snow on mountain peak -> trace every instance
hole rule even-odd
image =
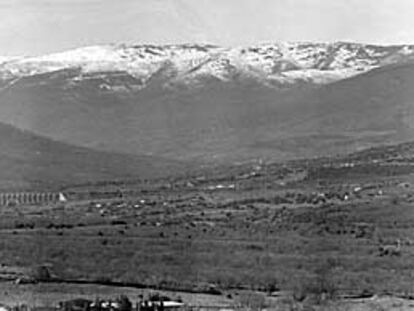
[[[86,73],[123,71],[145,82],[150,80],[153,75],[158,73],[167,63],[171,69],[168,78],[173,83],[191,84],[205,77],[210,77],[222,80],[230,80],[235,76],[247,77],[265,83],[276,80],[282,83],[294,83],[298,81],[320,84],[343,79],[384,65],[413,60],[414,54],[414,46],[380,46],[346,42],[324,43],[292,42],[282,42],[278,43],[266,43],[253,46],[228,48],[206,45],[187,44],[158,46],[154,45],[106,45],[85,47],[38,57],[10,58],[0,58],[0,77],[7,78],[27,76],[70,68],[79,68]]]

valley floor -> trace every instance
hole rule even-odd
[[[72,295],[95,296],[102,291],[116,296],[121,291],[131,292],[131,300],[141,289],[109,289],[105,286],[36,284],[23,285],[32,281],[74,280],[104,284],[126,284],[160,290],[172,290],[195,304],[213,303],[246,303],[245,293],[261,293],[268,303],[272,293],[289,293],[285,298],[292,304],[324,305],[337,302],[343,297],[370,297],[367,301],[357,302],[348,310],[377,310],[377,301],[387,310],[409,310],[411,301],[389,298],[389,294],[408,298],[414,295],[414,144],[403,144],[398,146],[373,149],[343,157],[289,162],[280,164],[249,164],[214,170],[180,179],[162,179],[140,183],[91,185],[62,189],[69,198],[69,203],[38,206],[18,206],[0,207],[0,278],[7,280],[17,280],[21,284],[0,283],[2,300],[47,304]]]

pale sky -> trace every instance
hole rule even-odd
[[[35,55],[95,44],[120,43],[136,44],[149,43],[159,44],[176,43],[210,43],[228,46],[281,41],[350,41],[385,44],[406,43],[414,44],[414,0],[0,0],[0,55]]]

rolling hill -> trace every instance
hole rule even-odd
[[[177,160],[197,160],[217,163],[258,158],[281,160],[349,152],[381,144],[404,141],[413,137],[414,96],[413,87],[414,80],[413,45],[379,46],[340,42],[336,43],[284,43],[235,48],[224,48],[206,45],[146,46],[99,46],[83,48],[39,57],[5,59],[0,65],[0,121],[54,140],[69,144],[108,152],[135,155],[156,156]]]
[[[143,157],[114,154],[89,150],[85,148],[72,146],[41,137],[5,124],[0,124],[0,189],[4,191],[11,190],[58,189],[64,185],[122,179],[142,179],[154,177],[165,176],[179,172],[184,167],[177,162],[151,157]]]
[[[154,77],[153,86],[142,90],[133,89],[140,81],[125,72],[105,72],[89,74],[89,78],[73,83],[73,79],[78,77],[80,69],[69,69],[21,78],[0,92],[0,121],[66,143],[105,151],[141,155],[154,155],[175,159],[217,161],[230,161],[262,157],[280,160],[296,157],[305,157],[353,151],[378,144],[399,142],[413,137],[414,99],[414,64],[384,66],[353,77],[317,87],[299,86],[286,90],[268,88],[251,81],[224,82],[211,80],[201,88],[167,90],[155,86],[162,81],[162,77]],[[99,87],[104,82],[112,85],[109,89]]]

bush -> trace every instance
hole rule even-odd
[[[316,278],[316,279],[308,281],[294,288],[293,293],[293,297],[295,301],[303,302],[305,299],[317,304],[321,304],[329,300],[333,300],[336,295],[336,288],[333,283],[322,278]]]
[[[330,300],[334,300],[337,295],[337,287],[333,279],[333,268],[338,264],[332,259],[328,259],[325,265],[316,270],[316,276],[307,280],[301,281],[301,283],[293,288],[293,297],[295,301],[311,300],[313,303],[320,304]]]
[[[121,295],[117,300],[119,303],[119,311],[131,311],[132,309],[132,304],[128,297],[124,295]]]
[[[39,266],[35,268],[33,272],[33,278],[38,281],[49,281],[51,278],[51,273],[48,267],[46,266]]]
[[[238,297],[238,305],[243,308],[254,311],[258,311],[262,310],[265,306],[265,298],[263,294],[261,294],[253,292],[243,292],[245,293],[240,293]]]

